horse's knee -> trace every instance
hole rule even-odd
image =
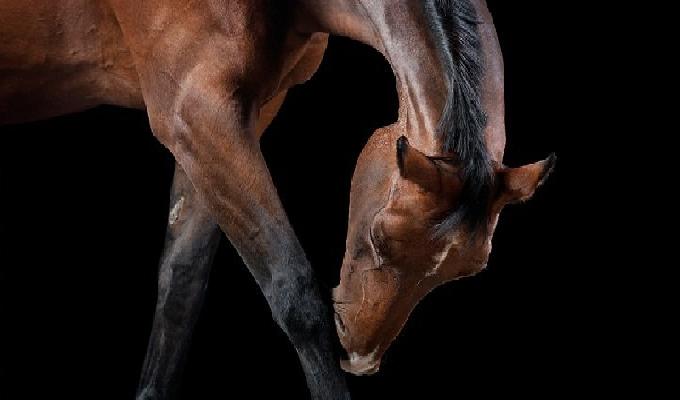
[[[310,274],[296,274],[298,275],[276,277],[272,280],[267,296],[275,319],[296,347],[308,344],[314,344],[324,337],[324,331],[328,330],[327,308],[322,300],[316,283]]]

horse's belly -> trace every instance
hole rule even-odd
[[[104,103],[116,104],[131,107],[144,107],[134,63],[123,39],[120,29],[112,12],[102,0],[34,0],[30,1],[0,1],[0,123],[19,122],[77,111]]]
[[[103,104],[110,104],[134,108],[144,108],[141,91],[135,81],[119,81],[114,86],[110,84],[111,79],[96,71],[89,71],[78,68],[61,68],[38,68],[25,71],[8,70],[0,68],[0,124],[17,123],[33,121],[85,110]]]

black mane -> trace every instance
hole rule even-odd
[[[487,226],[487,207],[494,175],[484,138],[484,129],[486,125],[486,117],[481,100],[481,88],[484,69],[483,57],[478,26],[479,22],[476,10],[470,0],[426,0],[426,13],[431,29],[437,36],[436,40],[448,80],[449,91],[444,111],[439,126],[439,130],[444,139],[444,151],[455,153],[461,163],[464,186],[460,205],[455,212],[444,219],[437,227],[437,235],[444,234],[460,223],[466,224],[470,230],[474,232]]]

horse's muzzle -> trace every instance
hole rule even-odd
[[[375,358],[376,351],[366,356],[361,356],[355,353],[350,354],[349,360],[341,360],[341,368],[347,372],[359,376],[375,374],[379,369],[381,360]]]

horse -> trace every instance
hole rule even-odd
[[[146,0],[35,0],[27,2],[2,2],[0,10],[0,123],[14,123],[64,114],[106,104],[146,110],[154,136],[174,155],[176,163],[165,248],[161,262],[156,316],[136,399],[165,399],[173,396],[181,364],[201,302],[220,231],[224,232],[244,260],[266,298],[275,319],[297,351],[313,399],[350,398],[341,369],[358,375],[374,373],[379,369],[380,360],[419,300],[437,285],[479,272],[486,264],[499,214],[505,205],[530,198],[555,166],[555,157],[514,169],[502,164],[505,141],[502,56],[485,0],[286,0]],[[329,34],[345,36],[372,46],[386,58],[395,73],[400,106],[397,122],[374,133],[359,157],[352,182],[347,244],[338,286],[333,292],[334,317],[324,303],[306,256],[286,216],[258,146],[260,135],[276,114],[289,88],[310,79],[321,61]],[[340,341],[350,358],[338,363],[333,348],[333,318]]]

